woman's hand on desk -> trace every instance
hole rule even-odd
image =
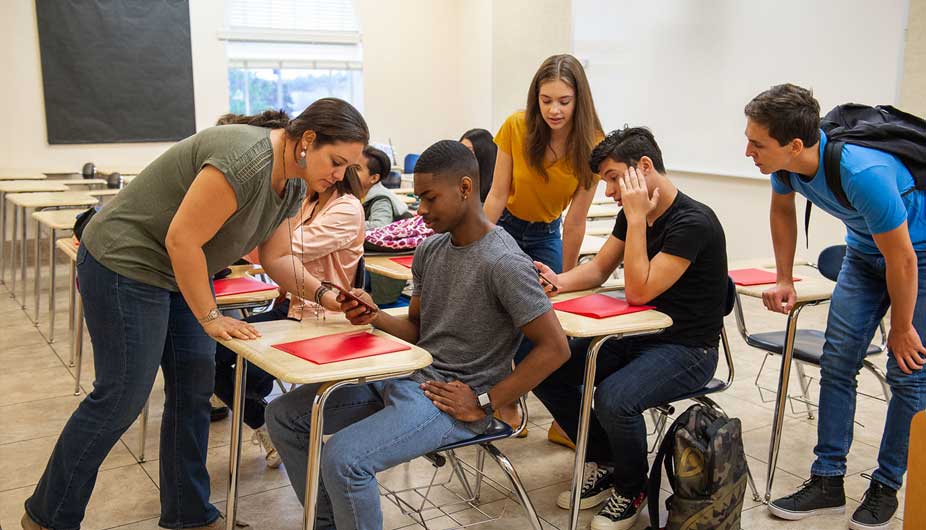
[[[779,283],[774,287],[770,288],[763,292],[762,297],[764,306],[770,311],[785,314],[789,314],[796,302],[796,292],[793,283]]]
[[[434,381],[427,381],[419,386],[438,409],[463,422],[471,422],[483,419],[486,415],[485,410],[479,406],[477,397],[469,386],[459,381],[445,383]]]
[[[202,324],[204,330],[210,337],[216,340],[229,340],[233,339],[252,340],[262,336],[254,326],[247,322],[225,316],[220,317]]]

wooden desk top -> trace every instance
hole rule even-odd
[[[260,304],[269,302],[279,297],[280,294],[278,289],[266,290],[246,293],[222,296],[216,297],[216,302],[220,310],[225,306],[247,304]],[[228,276],[232,278],[239,277],[245,277],[255,279],[247,271],[253,269],[253,265],[242,265],[240,266],[232,266],[232,273]]]
[[[271,345],[344,332],[370,330],[371,326],[353,326],[340,314],[328,315],[326,320],[307,318],[301,322],[283,320],[253,324],[263,336],[255,340],[243,340],[235,339],[221,343],[274,376],[286,381],[299,384],[329,382],[365,377],[376,377],[413,371],[428,366],[433,360],[427,351],[412,345],[410,350],[320,365],[315,364],[274,348]],[[404,342],[379,330],[372,330],[373,334],[386,337],[399,342]]]
[[[579,256],[594,255],[598,253],[606,242],[607,238],[598,236],[586,235],[583,239],[579,252]]]
[[[6,195],[7,199],[13,204],[20,207],[31,208],[60,207],[65,206],[90,206],[98,204],[99,199],[88,195],[84,192],[66,192],[30,193],[17,193]]]
[[[756,268],[769,269],[773,271],[776,269],[775,257],[766,257],[764,258],[752,258],[735,260],[728,262],[728,270],[734,270],[748,268]],[[809,265],[809,262],[805,259],[795,256],[794,263],[794,267]]]
[[[76,261],[78,248],[80,248],[75,244],[76,240],[73,237],[58,239],[55,244],[56,248],[60,250],[69,257],[72,262]]]
[[[406,204],[407,205],[411,205],[417,202],[418,200],[416,197],[407,195],[399,195],[398,197],[400,201]]]
[[[122,189],[113,189],[105,188],[107,189],[90,190],[86,191],[86,194],[92,196],[97,197],[110,196],[114,196],[118,194]]]
[[[386,255],[372,256],[369,255],[364,257],[365,269],[371,273],[394,279],[408,281],[412,280],[412,273],[411,269],[393,261],[389,258],[400,256],[384,256]]]
[[[613,201],[609,204],[593,204],[589,209],[587,216],[587,218],[593,219],[598,218],[615,218],[621,208]]]
[[[414,193],[414,188],[412,187],[400,187],[402,188],[391,189],[391,191],[397,195],[413,195]]]
[[[73,228],[77,216],[87,210],[83,209],[66,209],[64,210],[49,210],[33,212],[32,217],[41,225],[53,230],[69,229]]]
[[[831,298],[835,283],[824,278],[807,277],[794,275],[802,280],[793,284],[797,293],[797,302],[809,302],[824,301]],[[755,298],[761,298],[763,292],[773,286],[775,283],[750,286],[743,286],[737,285],[736,290],[738,294]],[[774,267],[767,269],[774,273]]]
[[[34,180],[7,180],[5,181],[0,181],[0,192],[7,193],[40,192],[48,192],[67,191],[70,189],[62,184],[50,181]]]
[[[648,310],[635,313],[600,319],[593,318],[560,311],[554,311],[563,329],[567,336],[579,338],[588,337],[596,337],[614,334],[648,332],[656,332],[664,329],[672,325],[672,319],[666,314],[653,310]],[[553,303],[568,300],[593,293],[614,290],[609,288],[601,288],[590,290],[567,293],[552,298]]]
[[[79,186],[83,185],[87,186],[98,185],[107,185],[108,181],[104,179],[99,179],[93,178],[89,179],[79,178],[72,178],[70,179],[64,179],[56,181],[69,186]]]
[[[19,173],[15,171],[4,170],[0,170],[0,181],[23,180],[46,180],[47,176],[40,173],[25,172]]]
[[[614,227],[614,221],[610,219],[599,219],[592,221],[588,221],[586,224],[586,230],[585,232],[586,236],[602,236],[606,237],[612,234]]]

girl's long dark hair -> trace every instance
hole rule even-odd
[[[493,140],[493,135],[488,130],[476,128],[468,130],[461,136],[460,140],[467,139],[471,142],[479,166],[480,180],[480,199],[484,203],[492,184],[497,153],[497,146]]]

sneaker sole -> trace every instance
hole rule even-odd
[[[632,518],[621,521],[612,521],[608,518],[596,515],[592,520],[590,524],[590,530],[628,530],[634,526],[639,516],[640,512],[638,511]]]
[[[827,508],[823,508],[801,512],[792,511],[781,508],[770,503],[767,506],[769,512],[775,516],[787,520],[800,520],[805,518],[819,515],[839,513],[845,513],[845,505]]]
[[[585,498],[580,501],[580,509],[583,510],[592,508],[602,503],[611,496],[611,489],[609,488],[594,496]],[[561,509],[568,510],[571,508],[571,491],[567,491],[560,494],[557,499],[557,504]]]
[[[851,530],[886,530],[891,527],[891,522],[890,518],[886,523],[876,524],[872,525],[859,522],[854,520],[850,518],[848,528]]]

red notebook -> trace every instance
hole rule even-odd
[[[598,319],[627,314],[654,309],[654,306],[633,306],[623,300],[602,294],[598,293],[552,304],[553,308],[557,310]]]
[[[751,268],[746,269],[730,270],[728,273],[736,285],[745,286],[749,286],[771,284],[775,284],[777,278],[776,273],[760,269]],[[795,282],[800,281],[800,278],[792,278]]]
[[[213,281],[216,297],[264,291],[276,289],[276,286],[259,281],[255,279],[244,277],[226,278]]]
[[[404,266],[408,268],[412,268],[413,256],[404,256],[402,257],[398,257],[390,258],[390,260],[394,262]]]
[[[359,332],[346,332],[292,342],[272,345],[277,349],[317,364],[325,364],[407,350],[412,347],[365,331]]]

